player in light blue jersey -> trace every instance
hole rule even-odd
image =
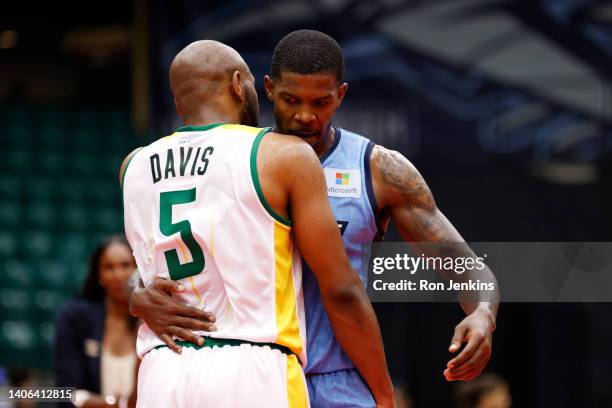
[[[299,30],[285,36],[276,46],[272,60],[270,75],[265,78],[266,95],[274,104],[276,127],[279,132],[296,135],[307,141],[318,155],[325,172],[329,199],[351,262],[366,284],[366,265],[361,265],[363,245],[379,239],[392,220],[407,242],[425,242],[448,243],[463,242],[461,236],[437,207],[429,188],[415,167],[399,153],[374,144],[364,137],[332,125],[333,116],[341,104],[348,87],[344,81],[344,61],[341,48],[331,37],[317,31]],[[305,267],[304,278],[304,296],[306,312],[308,363],[306,373],[311,404],[314,408],[355,407],[374,407],[375,403],[367,387],[336,340],[323,307],[316,283],[311,273]],[[461,352],[448,363],[444,373],[447,380],[469,380],[479,375],[489,361],[498,303],[473,301],[460,304],[467,315],[455,328],[449,351],[454,354],[466,343]],[[188,329],[198,329],[211,323],[208,315],[201,311],[185,309],[171,303],[161,292],[177,290],[172,282],[158,282],[153,288],[138,291],[132,298],[135,312],[174,348],[170,335],[189,338]],[[467,246],[464,254],[458,254],[455,246],[452,256],[474,256]],[[491,272],[487,269],[483,273],[493,280]],[[173,310],[176,315],[170,316],[167,310]]]

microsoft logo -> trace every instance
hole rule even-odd
[[[337,172],[336,173],[336,180],[335,184],[338,185],[349,185],[349,173]]]

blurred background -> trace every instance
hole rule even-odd
[[[103,236],[122,231],[122,207],[117,175],[121,159],[135,147],[171,133],[178,125],[166,77],[172,57],[190,41],[207,38],[223,41],[240,51],[257,79],[263,126],[272,125],[271,106],[260,89],[276,42],[293,29],[310,28],[327,32],[339,42],[345,53],[349,92],[334,122],[405,154],[425,176],[439,206],[467,241],[610,241],[612,222],[612,2],[593,0],[311,0],[267,1],[110,0],[61,6],[61,2],[4,2],[0,12],[0,367],[0,383],[6,383],[13,372],[29,367],[42,382],[51,381],[54,320],[61,304],[81,287],[90,252]],[[506,379],[516,407],[612,407],[612,331],[610,303],[542,304],[504,304],[499,313],[493,356],[488,370]],[[442,378],[453,328],[463,318],[458,304],[376,304],[392,374],[418,407],[452,407],[454,386]],[[386,240],[400,240],[393,229]]]

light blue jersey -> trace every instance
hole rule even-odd
[[[321,159],[325,174],[330,204],[341,231],[344,245],[352,265],[359,274],[364,287],[367,283],[367,265],[361,265],[365,255],[362,252],[375,237],[378,231],[375,214],[377,208],[372,186],[370,166],[370,156],[374,144],[364,137],[343,129],[336,128],[334,144]],[[304,261],[303,282],[307,331],[307,347],[308,363],[305,371],[308,376],[312,407],[355,406],[371,406],[373,400],[366,386],[356,373],[352,362],[343,351],[333,335],[332,329],[322,303],[317,283],[312,272]],[[335,385],[335,390],[326,391],[323,377],[343,370],[347,371],[347,380],[353,385],[344,390],[344,395],[338,395],[338,380],[330,381],[330,386]],[[337,402],[325,400],[333,395],[341,397],[341,401]],[[317,394],[322,397],[321,402],[317,404]]]

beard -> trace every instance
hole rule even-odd
[[[240,123],[247,126],[258,127],[259,122],[258,119],[259,110],[258,101],[257,95],[255,90],[247,87],[246,92],[245,104],[240,116]]]

